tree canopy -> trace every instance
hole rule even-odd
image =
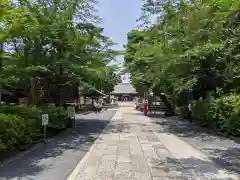
[[[111,66],[107,66],[110,61],[114,60],[118,52],[113,51],[111,47],[114,43],[107,37],[103,35],[103,30],[99,25],[100,19],[96,14],[96,10],[97,0],[52,0],[48,1],[42,0],[33,1],[29,0],[23,0],[15,1],[5,0],[1,2],[1,16],[2,27],[0,35],[0,42],[4,42],[5,51],[1,56],[0,84],[5,87],[21,87],[32,92],[31,97],[33,99],[37,92],[41,91],[42,96],[49,96],[52,94],[61,94],[68,91],[69,87],[78,86],[83,86],[87,84],[100,90],[103,90],[102,86],[113,87],[117,82],[117,76],[114,75],[117,67]],[[108,93],[110,89],[104,91]]]
[[[219,87],[225,92],[240,92],[240,70],[239,66],[240,60],[239,52],[240,44],[240,3],[238,0],[188,1],[172,1],[170,0],[165,2],[157,9],[158,17],[157,23],[140,30],[132,30],[128,35],[128,42],[126,47],[125,60],[125,66],[131,73],[134,86],[140,91],[147,91],[150,89],[156,93],[178,94],[185,90],[198,87],[204,90],[210,90]],[[143,14],[151,14],[151,7],[146,3],[143,8]],[[146,19],[146,16],[141,17]]]

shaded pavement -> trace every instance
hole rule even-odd
[[[70,129],[56,137],[50,142],[46,144],[40,144],[35,146],[32,150],[28,152],[8,163],[0,167],[0,180],[65,180],[73,170],[78,163],[86,153],[94,142],[102,132],[105,127],[117,110],[111,109],[106,110],[98,114],[92,113],[85,115],[76,115],[76,128]]]
[[[89,151],[68,178],[68,180],[164,180],[176,179],[197,180],[239,180],[239,175],[237,171],[229,171],[228,167],[219,164],[207,153],[195,146],[201,141],[197,140],[202,138],[198,131],[192,127],[186,122],[182,124],[180,120],[172,118],[165,119],[161,117],[146,117],[128,104],[121,104],[121,106],[111,121],[106,127],[103,132],[95,142]],[[211,140],[212,145],[216,141],[215,147],[220,148],[220,139]],[[235,161],[239,160],[238,154],[235,154]],[[187,139],[188,132],[191,138]],[[184,126],[186,129],[178,129]],[[208,133],[201,135],[208,136]]]
[[[171,133],[179,137],[186,142],[195,148],[207,154],[213,162],[222,167],[239,175],[240,178],[240,138],[230,139],[216,134],[208,128],[200,127],[187,121],[188,120],[183,120],[177,117],[165,118],[160,114],[155,115],[151,115],[151,117],[155,122],[157,124],[161,126],[161,129],[159,129],[159,132],[166,132]]]
[[[172,179],[187,180],[238,180],[240,176],[239,166],[240,160],[240,145],[238,140],[232,140],[212,134],[210,130],[202,128],[176,117],[170,118],[164,118],[159,114],[147,117],[140,112],[134,110],[134,105],[126,102],[121,104],[117,111],[113,109],[109,109],[99,114],[92,113],[84,116],[83,115],[77,116],[77,127],[64,133],[55,138],[52,142],[38,146],[32,151],[11,162],[0,168],[0,180],[88,180],[168,180]]]

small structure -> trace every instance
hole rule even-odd
[[[135,88],[133,87],[131,83],[123,83],[116,85],[113,92],[110,94],[114,96],[119,100],[117,101],[131,101],[136,97],[138,96],[138,93],[137,93]]]
[[[84,105],[88,105],[92,104],[93,105],[94,100],[98,98],[102,98],[102,97],[104,98],[109,96],[107,95],[93,87],[89,86],[88,85],[88,90],[84,92],[83,93],[81,88],[79,88],[78,97],[78,103],[80,106]]]

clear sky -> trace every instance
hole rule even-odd
[[[121,50],[123,49],[123,45],[127,43],[127,34],[132,28],[136,27],[137,24],[136,19],[140,18],[141,10],[141,1],[143,0],[99,0],[100,5],[99,9],[98,7],[100,17],[104,20],[102,25],[105,30],[104,29],[104,34],[112,39],[113,43],[114,42],[118,44],[113,48],[116,50]],[[118,56],[117,60],[122,63],[123,61],[123,56]]]

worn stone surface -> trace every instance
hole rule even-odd
[[[83,120],[80,120],[76,128],[62,136],[57,137],[54,141],[28,153],[22,157],[0,168],[0,180],[66,180],[69,175],[80,160],[74,175],[69,177],[68,180],[168,180],[172,179],[181,180],[238,180],[240,176],[240,145],[237,141],[219,137],[202,130],[187,122],[174,118],[152,117],[146,117],[140,112],[134,110],[131,104],[121,106],[109,124],[108,121],[113,115],[115,111],[106,111],[99,114],[91,114],[87,116],[83,116]],[[91,145],[93,148],[87,153]]]
[[[181,180],[191,180],[200,179],[198,180],[209,178],[213,180],[217,178],[228,178],[237,179],[236,175],[230,173],[214,164],[205,154],[191,146],[173,134],[162,132],[163,128],[162,126],[157,124],[151,119],[134,110],[130,105],[126,107],[121,107],[112,120],[105,129],[103,133],[96,142],[98,144],[87,161],[76,180],[79,180],[79,177],[90,177],[88,172],[92,172],[92,176],[97,180],[100,178],[104,179],[119,180],[168,180],[172,179]],[[95,163],[92,162],[96,159]]]

